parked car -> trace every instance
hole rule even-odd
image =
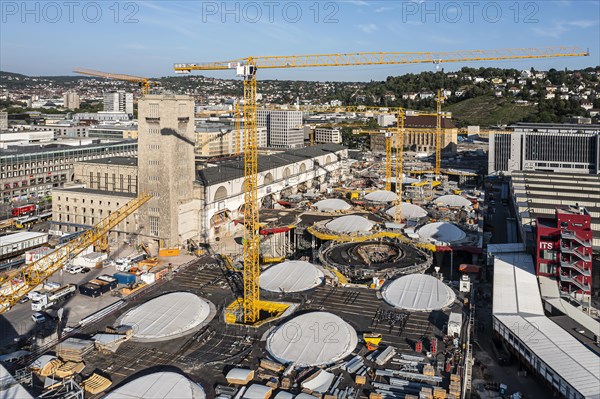
[[[82,267],[80,273],[83,274],[89,273],[91,270],[91,269],[86,267]]]
[[[41,313],[40,312],[36,312],[32,314],[32,320],[37,323],[43,323],[46,321],[46,317]]]
[[[82,272],[80,271],[84,268],[80,266],[69,265],[67,266],[66,266],[64,270],[69,273],[72,274],[77,274]]]
[[[29,297],[25,296],[19,300],[18,303],[22,304],[27,303],[30,299]]]

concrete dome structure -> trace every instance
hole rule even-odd
[[[173,398],[184,399],[205,399],[206,395],[204,390],[201,386],[182,375],[172,372],[156,372],[135,379],[104,396],[103,399],[169,399]]]
[[[326,224],[326,228],[334,232],[341,234],[357,233],[362,232],[367,232],[371,230],[376,223],[371,221],[366,218],[362,216],[356,215],[347,215],[334,219]]]
[[[331,364],[343,359],[352,353],[358,342],[358,338],[355,329],[339,317],[331,313],[325,312],[309,312],[296,317],[282,324],[271,332],[266,341],[266,349],[275,359],[284,364],[292,363],[299,367],[323,366]]]
[[[128,311],[117,320],[117,325],[127,325],[133,328],[132,340],[146,342],[151,342],[167,340],[185,335],[196,330],[211,320],[215,313],[214,306],[209,302],[189,292],[174,292],[157,297]]]
[[[382,291],[382,296],[385,301],[396,308],[413,311],[429,311],[438,310],[451,305],[456,298],[455,293],[441,281],[433,276],[421,274],[411,274],[399,278],[384,287]]]
[[[389,203],[397,200],[398,198],[397,194],[393,192],[385,190],[377,190],[365,195],[364,199],[368,201],[383,203]]]
[[[434,200],[435,203],[440,203],[450,207],[472,207],[472,203],[466,198],[459,195],[445,195],[441,196]]]
[[[323,282],[324,276],[323,272],[311,263],[302,261],[286,261],[270,267],[261,273],[260,280],[260,288],[272,292],[299,292],[311,289],[319,285]]]
[[[419,206],[405,202],[401,203],[402,214],[404,218],[409,219],[418,219],[427,216],[427,211]],[[397,206],[394,206],[386,212],[389,216],[394,217],[396,213]]]
[[[419,236],[423,239],[436,242],[454,243],[463,240],[466,236],[465,232],[453,224],[448,222],[437,222],[424,225],[417,232]]]
[[[348,210],[353,207],[345,201],[339,199],[333,198],[335,199],[327,199],[316,202],[313,206],[317,208],[320,212],[332,212],[337,211]]]

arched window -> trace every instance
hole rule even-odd
[[[225,199],[228,195],[227,190],[224,186],[220,186],[215,193],[214,198],[214,202],[217,202]]]

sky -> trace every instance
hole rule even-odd
[[[0,0],[0,70],[33,75],[72,75],[72,68],[79,67],[151,77],[174,75],[173,63],[218,61],[265,55],[291,55],[372,51],[444,51],[525,47],[577,46],[590,52],[590,56],[558,59],[460,63],[440,65],[448,72],[463,67],[493,66],[518,69],[581,68],[600,65],[600,0],[486,1],[381,0],[307,1],[268,0],[261,1],[19,1]],[[423,71],[436,71],[438,66],[430,64],[395,66],[329,67],[259,71],[259,79],[273,79],[357,81],[382,80],[391,75]],[[201,72],[201,75],[233,79],[234,71]]]

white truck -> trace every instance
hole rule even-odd
[[[132,265],[129,260],[128,258],[119,258],[114,261],[116,270],[119,272],[127,272],[131,269]]]
[[[53,292],[44,293],[35,295],[35,298],[32,298],[31,307],[33,311],[42,311],[53,305],[66,299],[75,294],[77,286],[73,284],[69,284]]]

